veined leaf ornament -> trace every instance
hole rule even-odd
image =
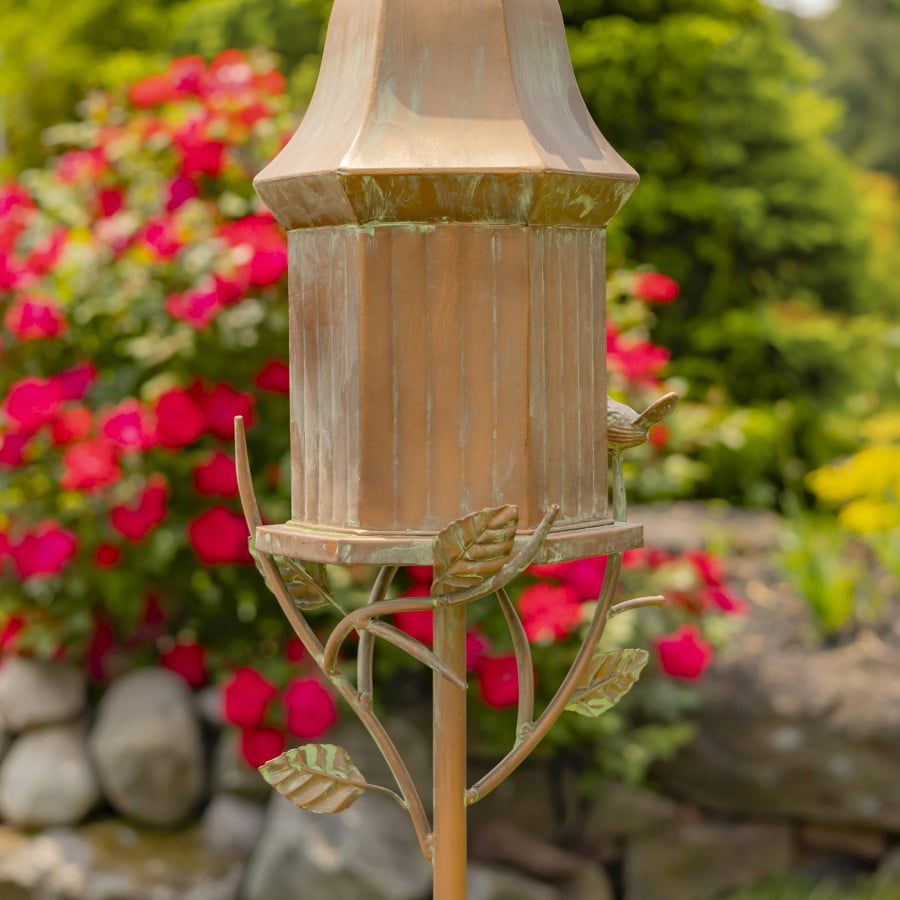
[[[624,649],[603,651],[598,649],[593,656],[594,667],[589,683],[577,689],[566,706],[567,710],[589,717],[597,717],[612,708],[627,694],[637,681],[649,658],[647,651],[642,649]]]
[[[367,790],[371,788],[345,749],[335,745],[325,744],[312,744],[289,750],[259,768],[265,780],[281,794],[301,809],[320,814],[332,814],[341,812],[349,807]]]
[[[442,596],[453,591],[475,587],[498,573],[511,555],[518,522],[518,507],[507,505],[501,507],[485,509],[466,516],[450,524],[435,537],[433,547],[434,565],[433,596]]]

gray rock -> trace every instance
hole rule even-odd
[[[194,693],[195,708],[198,716],[203,722],[213,727],[220,728],[226,725],[222,705],[222,688],[218,685],[210,685]]]
[[[243,796],[227,794],[219,794],[212,798],[204,814],[202,824],[204,840],[211,850],[244,859],[249,856],[259,839],[264,827],[266,809],[265,804]]]
[[[513,870],[504,869],[479,863],[470,863],[467,873],[467,900],[562,900],[562,896],[557,888],[529,878]]]
[[[610,837],[628,837],[657,831],[674,818],[677,812],[677,805],[669,799],[646,788],[629,785],[619,781],[608,781],[592,802],[580,831],[587,846]]]
[[[84,710],[86,703],[86,679],[82,671],[73,665],[60,662],[48,662],[22,657],[13,656],[7,657],[0,669],[0,706],[7,729],[16,732],[37,726],[66,722],[74,719]]]
[[[347,810],[337,815],[318,815],[300,810],[276,794],[272,799],[264,833],[249,863],[240,900],[304,900],[315,897],[326,897],[330,900],[420,900],[428,893],[431,883],[431,866],[421,854],[408,816],[386,795],[367,794]]]
[[[100,703],[97,720],[90,741],[102,787],[109,801],[119,812],[138,823],[159,827],[173,826],[182,822],[193,812],[202,796],[205,777],[201,733],[193,708],[191,693],[180,677],[164,669],[146,669],[129,673],[113,683]]]
[[[887,831],[900,831],[900,781],[897,777],[897,748],[900,744],[900,660],[895,653],[874,641],[859,645],[806,654],[800,652],[748,655],[715,665],[700,685],[703,703],[697,718],[697,738],[671,761],[659,767],[658,773],[668,790],[704,807],[766,818],[786,818]]]
[[[172,833],[138,832],[115,821],[105,821],[73,829],[53,829],[34,836],[26,836],[7,828],[0,828],[0,896],[5,900],[236,900],[242,868],[240,864],[205,850],[198,828]]]
[[[625,876],[626,900],[696,900],[714,896],[723,892],[753,885],[788,868],[791,860],[791,835],[788,827],[757,825],[735,825],[691,823],[671,833],[635,838],[628,843],[625,856]]]
[[[76,824],[100,801],[100,788],[87,750],[86,729],[78,722],[32,730],[18,737],[0,767],[0,812],[5,820],[12,824],[25,827],[45,827]]]
[[[212,788],[214,792],[238,794],[264,802],[268,801],[272,794],[272,789],[262,777],[258,770],[251,767],[242,757],[239,746],[240,735],[234,728],[227,728],[221,734],[215,748],[212,765]]]
[[[614,900],[615,894],[611,880],[604,869],[598,864],[589,863],[583,866],[573,879],[564,886],[561,893],[564,900]]]

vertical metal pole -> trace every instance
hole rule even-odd
[[[433,736],[434,832],[433,855],[434,900],[465,900],[467,845],[465,794],[466,790],[466,693],[445,678],[435,674],[433,681]],[[436,655],[464,680],[466,673],[466,608],[464,604],[434,611],[434,648]]]

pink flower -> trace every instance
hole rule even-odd
[[[154,475],[150,478],[148,485],[140,494],[136,504],[130,506],[122,505],[113,507],[110,512],[111,526],[129,541],[138,542],[144,540],[151,530],[164,520],[167,513],[167,486],[162,476]]]
[[[118,188],[104,188],[99,191],[97,195],[97,205],[100,216],[104,218],[114,215],[122,209],[124,205],[124,194],[122,190]]]
[[[213,386],[212,392],[203,394],[201,402],[207,421],[208,428],[214,435],[225,440],[234,440],[234,417],[243,415],[245,426],[249,427],[253,421],[253,412],[254,398],[233,388],[227,384],[221,382]]]
[[[19,425],[23,431],[36,431],[39,427],[53,419],[57,413],[63,399],[62,392],[57,381],[52,379],[48,380],[30,377],[21,380],[12,385],[7,395],[5,407],[8,418]]]
[[[284,699],[287,712],[287,725],[290,732],[298,737],[306,739],[316,739],[332,727],[338,720],[337,710],[333,697],[317,679],[309,677],[295,679],[288,685]]]
[[[726,613],[738,615],[742,615],[747,613],[747,604],[743,599],[732,594],[728,591],[721,587],[709,586],[704,590],[704,606]]]
[[[708,553],[700,551],[691,551],[684,554],[683,558],[691,563],[706,585],[711,586],[720,586],[724,579],[724,571],[721,559],[715,557]]]
[[[629,381],[641,384],[654,384],[659,375],[669,360],[669,353],[665,348],[659,347],[647,342],[636,342],[628,344],[620,341],[613,351],[608,351],[608,361],[610,368],[618,372]]]
[[[698,628],[691,624],[686,624],[677,629],[674,633],[653,639],[661,669],[670,677],[691,680],[699,678],[706,670],[713,660],[713,649],[702,637]]]
[[[517,705],[519,697],[518,672],[516,660],[514,655],[507,655],[497,657],[485,656],[481,659],[478,668],[478,672],[481,694],[485,703],[494,708],[502,708]]]
[[[181,159],[180,174],[188,177],[201,175],[218,176],[224,168],[226,147],[223,142],[210,139],[205,135],[201,124],[195,121],[182,128],[174,135],[173,144]]]
[[[29,273],[35,277],[42,277],[51,271],[57,263],[68,238],[68,232],[66,228],[62,227],[56,229],[38,244],[34,248],[28,255],[24,265]]]
[[[207,68],[205,60],[201,57],[196,55],[179,57],[171,62],[166,73],[167,78],[181,94],[199,94]]]
[[[595,600],[599,595],[603,584],[606,567],[606,557],[592,557],[552,564],[531,566],[528,571],[541,577],[550,577],[560,581],[574,591],[577,600]]]
[[[285,247],[277,247],[273,248],[262,248],[256,251],[251,259],[249,271],[249,281],[253,286],[264,287],[277,283],[287,270],[287,253]]]
[[[63,455],[64,474],[60,480],[61,488],[70,491],[81,490],[93,492],[118,481],[122,474],[118,464],[118,449],[106,439],[96,439],[79,442],[69,447]]]
[[[164,260],[173,258],[184,245],[177,233],[174,222],[167,218],[150,219],[144,228],[142,236],[143,243],[152,250],[158,259]]]
[[[295,636],[291,636],[288,640],[285,650],[286,657],[290,662],[297,663],[302,662],[306,655],[306,650],[301,640]]]
[[[248,548],[248,530],[243,518],[225,507],[217,506],[207,510],[189,523],[188,534],[191,545],[201,561],[206,564],[253,563]]]
[[[64,400],[81,400],[93,384],[97,376],[97,370],[91,362],[82,362],[63,372],[54,377],[53,381],[57,384]]]
[[[206,428],[207,422],[205,414],[195,401],[188,389],[173,389],[161,395],[156,401],[155,410],[157,421],[157,435],[159,443],[163,446],[172,449],[178,449],[187,445],[199,438]]]
[[[554,585],[547,583],[540,583],[527,587],[521,594],[518,604],[524,628],[530,641],[537,642],[551,642],[565,637],[579,625],[582,617],[577,592],[567,585]]]
[[[88,407],[78,406],[60,411],[50,424],[52,441],[55,446],[63,446],[70,443],[87,439],[91,432],[93,421],[93,413]]]
[[[194,469],[194,484],[198,493],[205,495],[216,495],[228,497],[236,495],[238,491],[237,479],[234,459],[222,451],[215,451],[205,463]]]
[[[29,442],[33,436],[32,432],[21,431],[23,432],[10,432],[0,435],[0,465],[13,468],[23,465],[25,460],[25,451]]]
[[[63,153],[56,162],[55,171],[59,180],[66,184],[75,184],[81,182],[95,182],[108,170],[108,164],[103,147],[95,147],[87,150],[73,150]]]
[[[201,329],[209,325],[215,318],[222,307],[216,289],[204,291],[193,289],[180,294],[170,295],[165,302],[166,312],[175,319],[186,322],[194,328]]]
[[[660,303],[669,303],[675,300],[680,294],[680,286],[672,279],[659,273],[644,273],[636,276],[632,285],[632,289],[635,296],[644,301]]]
[[[197,197],[199,192],[196,184],[193,179],[185,175],[180,174],[171,181],[168,187],[168,198],[166,204],[166,211],[170,213],[174,212],[189,200]]]
[[[57,574],[75,557],[77,550],[77,540],[73,533],[58,526],[56,522],[48,521],[41,524],[35,531],[28,533],[17,543],[9,548],[19,577],[23,579],[34,577],[41,578]]]
[[[147,450],[156,445],[156,427],[155,418],[151,411],[142,406],[136,399],[127,399],[105,413],[100,422],[100,433],[126,452]]]
[[[54,299],[47,297],[19,295],[14,301],[5,314],[5,325],[19,341],[26,341],[57,336],[67,328],[67,322]]]
[[[162,666],[182,677],[192,689],[200,688],[205,684],[208,678],[208,672],[206,666],[206,652],[204,648],[195,642],[180,642],[160,655],[160,662]]]
[[[255,385],[262,390],[286,394],[290,392],[290,375],[288,365],[278,360],[270,360],[257,375],[254,380]]]
[[[257,671],[249,667],[242,667],[237,669],[229,680],[224,686],[222,695],[223,715],[226,721],[245,729],[257,728],[264,720],[269,703],[278,693],[276,686],[267,680]]]
[[[240,751],[245,761],[253,768],[259,768],[283,753],[286,745],[285,736],[276,728],[266,727],[246,730],[242,731],[240,742]]]
[[[418,587],[423,587],[428,590],[423,594],[409,594],[412,596],[428,596],[430,593],[430,586],[433,580],[433,566],[428,566],[421,565],[417,566],[407,566],[406,570],[414,585]]]

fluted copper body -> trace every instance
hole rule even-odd
[[[478,508],[517,503],[525,533],[553,502],[562,508],[546,549],[553,559],[589,555],[639,544],[639,528],[613,526],[607,502],[604,227],[633,190],[638,176],[611,148],[591,120],[574,80],[557,0],[335,0],[316,94],[296,135],[254,182],[261,196],[290,234],[292,521],[260,534],[270,548],[321,561],[412,562],[428,556],[431,536],[448,522]]]

